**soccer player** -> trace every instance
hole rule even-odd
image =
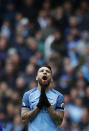
[[[40,67],[37,72],[36,80],[38,81],[38,87],[30,90],[25,93],[22,100],[22,108],[21,113],[22,121],[28,123],[28,131],[58,131],[58,126],[61,125],[64,115],[64,98],[62,94],[54,89],[50,88],[50,84],[53,79],[52,78],[52,71],[50,66],[45,66],[47,65]]]

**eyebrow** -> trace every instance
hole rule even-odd
[[[52,72],[48,69],[39,69],[39,71],[45,70],[49,72]]]

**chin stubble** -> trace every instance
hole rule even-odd
[[[48,88],[49,84],[50,86],[50,81],[47,82],[47,84],[43,84],[41,80],[39,80],[39,83],[41,87]]]

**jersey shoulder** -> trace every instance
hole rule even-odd
[[[51,91],[59,96],[65,97],[63,95],[63,94],[56,90],[52,88]]]
[[[27,95],[27,96],[31,94],[32,93],[34,93],[37,89],[38,88],[35,88],[31,89],[23,94],[26,95]]]

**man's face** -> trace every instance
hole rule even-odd
[[[41,67],[38,71],[36,79],[38,81],[41,86],[43,86],[48,87],[52,79],[52,77],[51,70],[49,68],[45,67]]]

